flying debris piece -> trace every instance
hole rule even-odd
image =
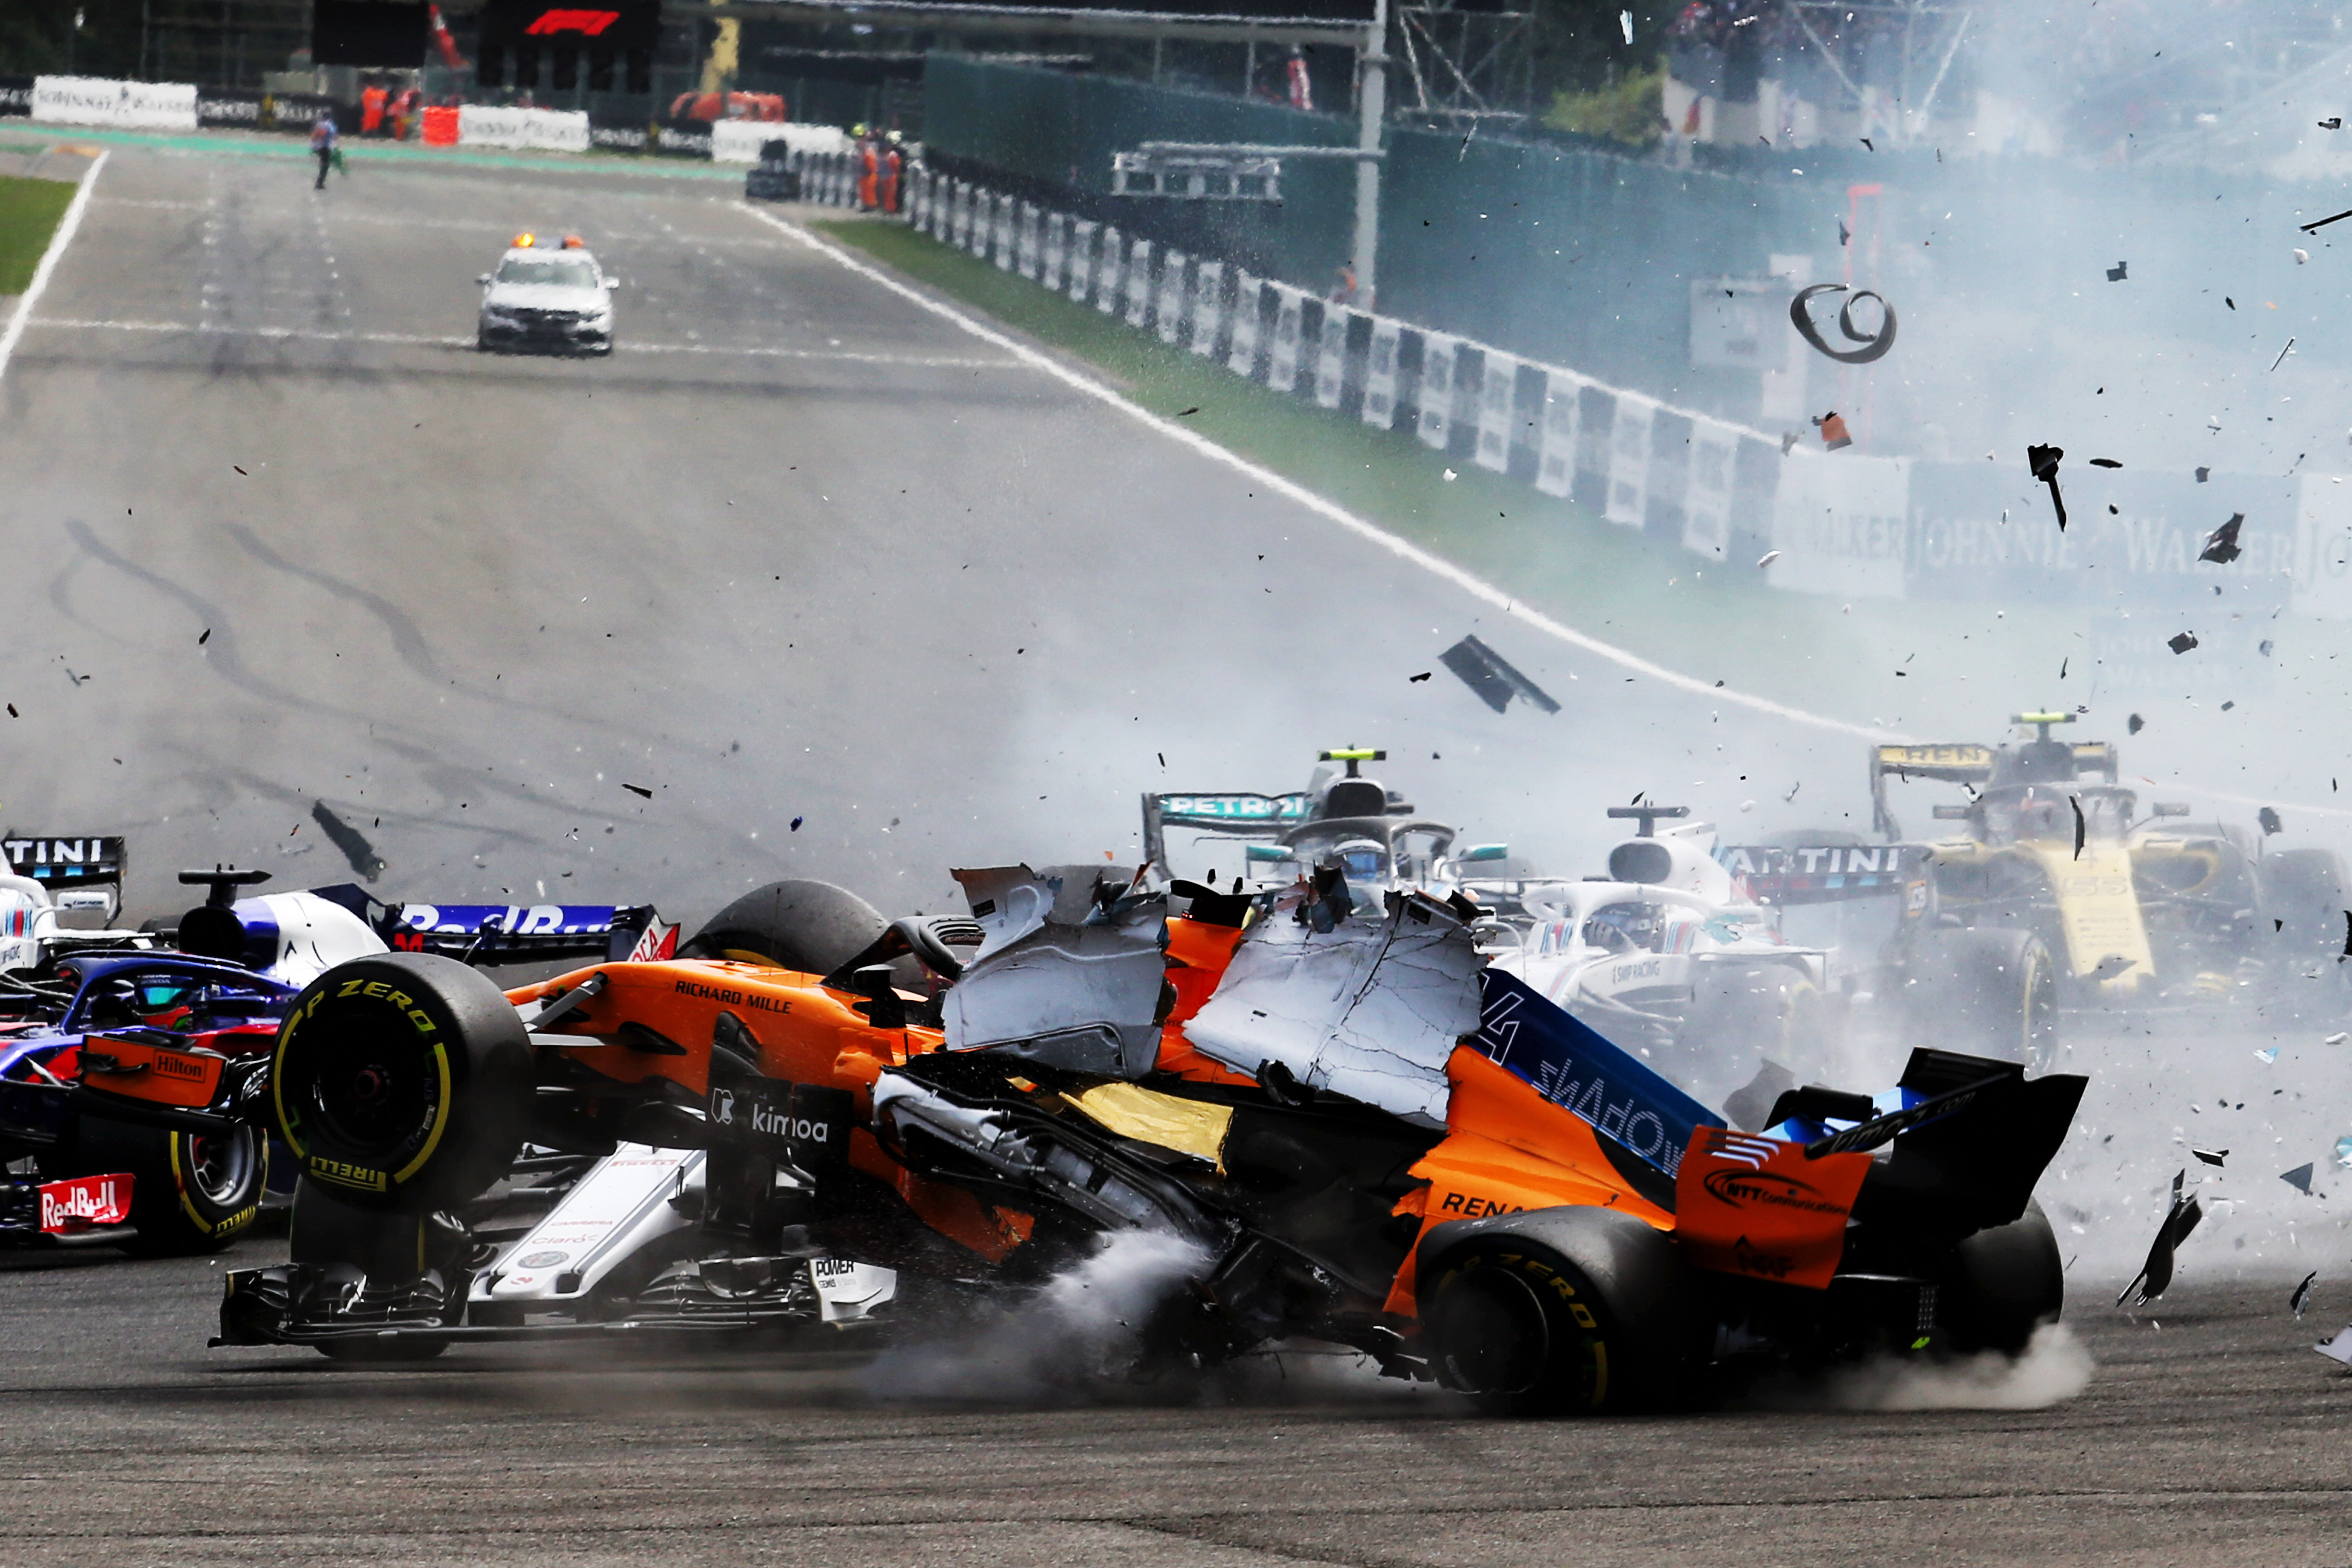
[[[2283,830],[2281,818],[2273,807],[2263,806],[2258,810],[2258,822],[2265,836],[2276,835]]]
[[[2304,232],[2309,233],[2347,217],[2352,217],[2352,208],[2347,210],[2300,226]]]
[[[235,472],[242,476],[249,477],[245,469],[239,466],[232,464],[232,467]]]
[[[2333,1339],[2315,1345],[2315,1351],[2344,1363],[2352,1364],[2352,1326],[2348,1326]]]
[[[2289,1304],[2298,1321],[2302,1319],[2305,1310],[2312,1287],[2316,1279],[2316,1270],[2310,1273],[2292,1292]]]
[[[2332,117],[2316,121],[2318,128],[2332,131],[2340,129],[2343,122],[2341,117]]]
[[[2347,938],[2344,952],[2347,956],[2352,956],[2352,910],[2346,910],[2347,927]]]
[[[2090,465],[2114,469],[2119,469],[2123,465],[2117,460],[2103,458],[2089,459]]]
[[[2305,1194],[2309,1194],[2315,1168],[2313,1163],[2308,1163],[2281,1173],[2281,1178]]]
[[[1852,437],[1843,416],[1834,410],[1812,421],[1820,430],[1825,448],[1835,451],[1852,446]]]
[[[2140,1287],[2135,1305],[2143,1305],[2160,1297],[2172,1279],[2175,1251],[2202,1219],[2201,1206],[2195,1195],[2183,1196],[2185,1171],[2177,1173],[2173,1184],[2171,1205],[2152,1243],[2141,1271],[2116,1300],[2118,1307]]]
[[[1621,10],[1619,19],[1624,43],[1630,47],[1633,41],[1633,15],[1630,9]]]
[[[2274,1065],[2278,1055],[2278,1047],[2272,1047],[2253,1049],[2252,1055],[2266,1065]]]
[[[2111,282],[2125,281],[2127,276],[2127,262],[2119,261],[2116,266],[2106,270],[2106,279]]]
[[[1775,560],[1779,559],[1782,552],[1776,549],[1766,552],[1755,563],[1759,569],[1769,567]]]
[[[2338,1168],[2352,1169],[2352,1135],[2339,1137],[2335,1146],[2335,1163]]]
[[[2185,631],[2167,640],[2167,646],[2177,655],[2184,654],[2200,646],[2199,640],[2193,632]]]
[[[2293,350],[2295,342],[2295,338],[2291,335],[2289,339],[2270,368],[2273,373]]]
[[[2053,446],[2028,445],[2029,468],[2033,478],[2046,483],[2052,496],[2060,531],[2064,531],[2067,517],[2058,481],[2058,467],[2063,456],[2063,449]]]
[[[2223,1166],[2229,1150],[2210,1151],[2192,1147],[2191,1153],[2202,1163],[2216,1167]]]
[[[1474,635],[1466,637],[1441,655],[1441,662],[1495,711],[1503,712],[1514,696],[1521,697],[1547,714],[1557,713],[1560,705]]]
[[[8,715],[13,719],[20,718],[20,714],[12,702],[6,705]]]
[[[2074,858],[2079,859],[2086,841],[2086,820],[2081,805],[2079,796],[2069,796],[2074,812],[2075,826]]]
[[[1791,322],[1809,346],[1841,363],[1858,364],[1874,363],[1891,351],[1896,338],[1897,316],[1892,305],[1874,290],[1851,290],[1843,284],[1813,284],[1798,292],[1790,309]],[[1843,350],[1832,348],[1821,333],[1807,308],[1811,299],[1824,293],[1846,293],[1850,296],[1841,303],[1837,320],[1842,335],[1861,347]],[[1852,312],[1853,305],[1865,298],[1877,300],[1883,320],[1876,333],[1867,333],[1856,328]]]
[[[2099,961],[2084,977],[2096,982],[2109,980],[2133,966],[2138,961],[2127,955],[2111,953],[2102,957]]]
[[[2211,470],[2209,467],[2200,467],[2195,469],[2195,481],[2200,484],[2209,482]]]
[[[1784,432],[1780,440],[1780,449],[1784,458],[1801,439],[1801,436],[1795,432]]]
[[[342,819],[322,801],[314,801],[311,816],[331,843],[343,854],[354,871],[367,881],[374,881],[385,868],[386,863],[360,832]]]
[[[2340,1031],[2325,1037],[2323,1043],[2329,1046],[2335,1046],[2344,1044],[2348,1037],[2346,1032]]]
[[[2133,713],[2127,719],[2127,733],[2134,735],[2138,734],[2146,726],[2146,721],[2140,714]]]
[[[1201,412],[1199,405],[1194,405],[1181,411],[1174,416],[1179,417],[1187,417]]]
[[[623,787],[627,790],[642,797],[651,799],[654,792],[649,788],[624,783]]]
[[[2307,264],[2309,258],[2307,251],[2297,247],[2292,251],[2297,265]]]
[[[1843,220],[1840,219],[1838,223],[1839,243],[1842,247],[1847,246],[1851,239],[1851,230]]]
[[[2271,657],[2274,648],[2274,643],[2270,639],[2263,639],[2258,645],[2258,653],[2263,657]]]
[[[1434,671],[1425,671],[1414,675],[1409,678],[1409,683],[1420,683],[1431,680]]]
[[[2237,512],[2210,534],[2198,559],[2201,561],[2225,564],[2238,558],[2242,553],[2237,539],[2244,520],[2243,512]]]
[[[1734,1125],[1747,1131],[1760,1131],[1769,1125],[1769,1112],[1784,1093],[1798,1087],[1798,1079],[1783,1066],[1767,1058],[1762,1059],[1757,1075],[1749,1083],[1727,1096],[1723,1103],[1726,1115]]]
[[[797,832],[803,825],[804,817],[796,816],[791,822],[789,831]]]
[[[206,627],[200,635],[198,641],[200,647],[207,643],[212,633],[212,628]]]

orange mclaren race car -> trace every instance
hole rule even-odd
[[[1150,1322],[1143,1354],[1168,1367],[1196,1366],[1286,1338],[1350,1344],[1398,1376],[1437,1379],[1505,1410],[1591,1411],[1682,1398],[1741,1365],[1894,1350],[2016,1348],[2062,1305],[2060,1258],[2031,1191],[2070,1125],[2084,1079],[2026,1077],[2018,1065],[1922,1050],[1884,1096],[1794,1089],[1739,1131],[1476,953],[1464,897],[1351,886],[1336,864],[1286,889],[1244,896],[1085,869],[961,871],[972,917],[892,921],[825,884],[778,883],[730,906],[672,961],[605,963],[508,994],[454,960],[404,952],[348,963],[319,978],[291,1006],[273,1054],[266,1114],[303,1168],[289,1265],[230,1277],[217,1343],[303,1342],[341,1357],[428,1355],[453,1342],[505,1336],[901,1323],[1045,1283],[1124,1231],[1180,1238],[1197,1264]]]

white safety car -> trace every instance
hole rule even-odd
[[[478,313],[478,347],[484,351],[509,349],[610,353],[614,341],[613,291],[617,288],[577,235],[566,235],[558,246],[544,245],[531,233],[522,233],[502,257],[496,270],[478,278],[484,289]]]

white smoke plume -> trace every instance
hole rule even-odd
[[[1911,1411],[1942,1409],[2025,1410],[2044,1408],[2076,1397],[2087,1387],[2095,1366],[2092,1356],[2064,1323],[2038,1328],[2023,1352],[2016,1357],[1991,1352],[1955,1360],[1925,1361],[1883,1356],[1833,1373],[1807,1391],[1806,1404],[1815,1407],[1853,1411]]]

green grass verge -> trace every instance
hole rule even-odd
[[[69,182],[0,175],[0,295],[18,295],[24,293],[78,187]]]
[[[1835,600],[1773,590],[1748,561],[1712,568],[1677,545],[1610,524],[1583,508],[1428,449],[1409,435],[1374,429],[1254,383],[901,225],[856,220],[816,223],[817,229],[1036,340],[1094,365],[1139,405],[1162,416],[1184,415],[1189,427],[1441,555],[1564,622],[1686,675],[1843,719],[1962,739],[1993,735],[2016,708],[2086,700],[2080,616],[2042,610],[1999,615],[1992,605]],[[2061,662],[2072,658],[2071,680],[2060,684]]]

